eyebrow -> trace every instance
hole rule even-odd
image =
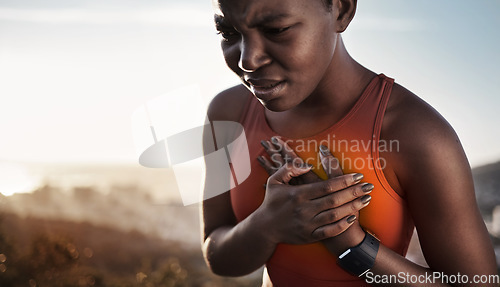
[[[290,15],[285,13],[281,13],[279,14],[269,14],[261,16],[257,16],[254,20],[250,22],[249,27],[253,27],[262,26],[262,25],[271,23],[279,21],[285,18],[291,17],[290,16]]]
[[[291,17],[290,16],[290,15],[285,13],[281,13],[279,14],[266,14],[268,15],[257,16],[253,21],[252,20],[248,26],[248,27],[252,28],[279,21],[285,18]],[[214,16],[214,20],[217,27],[224,26],[228,26],[228,25],[224,16],[219,14],[215,14]]]

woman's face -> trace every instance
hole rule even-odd
[[[322,85],[326,84],[331,66],[337,38],[337,13],[335,7],[329,11],[321,0],[218,0],[219,10],[215,16],[216,26],[222,37],[221,45],[226,62],[230,69],[235,72],[258,99],[269,109],[273,111],[283,111],[295,107],[310,95],[320,91]]]

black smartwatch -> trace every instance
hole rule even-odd
[[[367,231],[365,237],[360,244],[354,247],[350,248],[340,255],[337,262],[342,268],[350,273],[359,277],[363,276],[367,272],[373,267],[379,248],[379,240]]]

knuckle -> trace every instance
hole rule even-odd
[[[335,196],[331,195],[333,196],[328,196],[327,198],[327,202],[328,206],[332,207],[336,207],[339,206],[340,202],[340,201],[337,196]]]
[[[355,202],[350,205],[351,211],[352,212],[356,212],[358,211],[358,207],[356,203]]]
[[[288,200],[294,204],[298,204],[300,201],[300,196],[297,191],[291,190],[287,193]]]
[[[328,193],[332,192],[333,188],[333,183],[330,181],[325,181],[325,182],[322,186],[322,191],[326,193]]]
[[[328,236],[331,237],[339,235],[343,231],[342,224],[339,222],[340,223],[332,224],[330,227]]]
[[[349,185],[349,184],[346,177],[344,176],[342,176],[341,179],[341,185],[343,189],[347,188]]]
[[[339,220],[339,212],[336,210],[334,209],[329,212],[329,218],[330,222],[335,222]]]
[[[356,198],[361,194],[361,189],[358,187],[354,188],[351,188],[351,192],[353,197]]]
[[[316,229],[312,234],[312,237],[315,239],[322,239],[326,237],[325,231],[324,228],[320,228]]]

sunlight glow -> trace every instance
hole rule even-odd
[[[26,168],[19,164],[3,162],[0,162],[0,174],[2,175],[2,179],[0,182],[0,193],[6,196],[10,196],[17,193],[26,193],[31,192],[40,185],[40,179],[35,175],[31,174]]]

